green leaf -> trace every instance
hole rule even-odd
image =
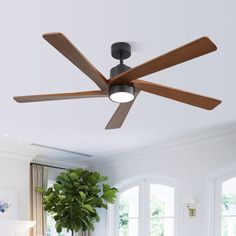
[[[62,227],[61,223],[57,222],[55,226],[56,227],[57,233],[61,233],[62,231]]]
[[[81,207],[89,211],[90,212],[94,213],[95,212],[92,206],[85,204],[87,205],[84,205]]]
[[[79,191],[79,193],[81,197],[82,200],[85,200],[86,199],[86,195],[83,191]]]
[[[44,189],[41,187],[35,187],[35,191],[36,191],[43,194],[44,193]]]
[[[55,221],[57,221],[61,218],[60,217],[59,215],[55,215],[54,218]]]
[[[103,199],[110,203],[114,203],[114,202],[116,198],[116,194],[118,190],[114,188],[112,189],[110,189],[105,192],[104,193],[102,196]]]
[[[71,180],[76,181],[79,179],[77,175],[78,174],[71,172],[73,173],[71,173],[68,175]]]
[[[55,190],[56,191],[60,191],[62,187],[62,185],[58,183],[55,183],[53,186]]]

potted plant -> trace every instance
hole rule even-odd
[[[115,188],[112,188],[105,182],[109,179],[105,176],[101,176],[99,172],[92,172],[82,169],[69,169],[60,173],[53,186],[47,189],[46,191],[41,188],[37,188],[35,189],[43,194],[43,204],[45,211],[46,211],[53,215],[56,222],[56,229],[59,234],[64,227],[67,231],[75,232],[79,232],[83,231],[94,230],[94,224],[100,220],[100,219],[96,209],[103,208],[107,209],[109,203],[113,204],[116,198],[116,193],[119,191]]]

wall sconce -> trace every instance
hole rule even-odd
[[[196,215],[196,209],[188,205],[187,206],[189,213],[190,218],[191,217],[195,217]]]
[[[189,196],[191,197],[186,198],[185,202],[186,204],[187,210],[188,208],[188,213],[190,217],[195,217],[196,215],[196,204],[194,199],[193,196]]]

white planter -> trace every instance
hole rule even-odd
[[[29,229],[33,227],[34,227],[35,223],[34,221],[0,221],[0,235],[3,236],[28,236],[29,234]]]

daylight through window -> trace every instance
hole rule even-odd
[[[140,236],[144,234],[151,236],[174,236],[174,215],[175,189],[169,186],[151,183],[146,181],[142,181],[141,183],[124,190],[120,192],[118,204],[118,236]]]
[[[222,212],[222,224],[221,231],[222,231],[221,235],[224,236],[235,236],[236,234],[236,177],[225,181],[222,185],[222,208],[221,206]]]

